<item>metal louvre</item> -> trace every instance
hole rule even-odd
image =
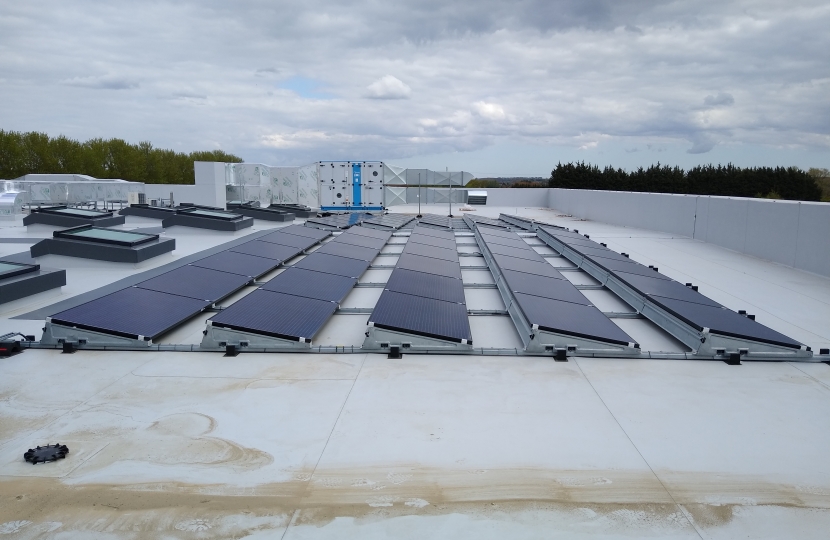
[[[396,268],[387,282],[385,289],[390,291],[451,302],[462,303],[466,301],[463,288],[463,283],[457,279],[398,268]]]
[[[460,342],[465,339],[467,343],[472,343],[472,338],[465,304],[456,303],[389,291],[383,292],[369,319],[369,325],[439,339]]]
[[[356,278],[342,276],[297,268],[288,268],[261,287],[261,289],[269,291],[338,303],[338,305],[352,289],[357,282]]]
[[[275,292],[260,289],[253,292],[210,319],[211,325],[295,341],[310,341],[328,320],[337,308],[337,303]]]
[[[51,323],[77,327],[82,329],[109,333],[134,339],[154,339],[178,324],[204,310],[212,302],[135,287],[129,287],[56,314],[51,317]]]
[[[357,279],[362,275],[365,270],[369,267],[370,263],[366,261],[355,259],[319,253],[313,253],[297,263],[293,267],[349,277]]]
[[[137,284],[135,287],[202,300],[213,303],[240,289],[252,281],[250,277],[190,265],[186,265]]]

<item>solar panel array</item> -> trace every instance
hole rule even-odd
[[[418,218],[418,225],[424,225],[432,227],[438,227],[446,229],[451,229],[451,219],[447,216],[443,216],[432,214],[425,214]]]
[[[530,325],[546,331],[620,345],[628,345],[634,341],[597,308],[568,280],[520,237],[516,233],[488,227],[476,227],[492,259],[491,269],[498,280],[502,280],[511,293],[516,305]]]
[[[373,214],[369,213],[346,213],[344,214],[336,214],[323,217],[311,217],[307,219],[306,226],[315,228],[319,228],[331,230],[344,230],[359,224],[364,220],[374,218]]]
[[[709,328],[711,332],[721,335],[748,339],[793,348],[801,348],[802,344],[747,317],[739,314],[712,300],[700,293],[662,274],[604,246],[578,233],[550,227],[540,227],[548,234],[577,253],[613,275],[653,303],[699,331]]]
[[[369,323],[379,328],[448,341],[472,344],[472,337],[468,319],[460,266],[453,232],[418,226],[414,228],[394,269],[369,319]]]
[[[328,232],[293,225],[195,261],[132,286],[50,316],[53,323],[137,339],[154,339],[238,290],[329,236]]]
[[[230,306],[212,318],[210,322],[213,326],[279,338],[293,341],[310,342],[332,315],[357,282],[361,274],[367,269],[391,236],[391,232],[355,227],[347,231],[269,281],[260,288]]]
[[[476,225],[481,225],[503,229],[509,229],[509,224],[503,221],[496,219],[487,218],[487,217],[468,214],[468,217],[476,223]]]
[[[388,214],[367,219],[362,222],[362,226],[375,228],[397,230],[403,227],[415,219],[413,216],[402,214]]]

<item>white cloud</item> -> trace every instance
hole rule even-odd
[[[472,109],[479,115],[490,120],[504,120],[506,116],[504,109],[501,105],[494,103],[488,103],[483,101],[473,102]]]
[[[373,99],[409,99],[411,92],[411,88],[400,80],[392,75],[387,75],[372,83],[367,88],[367,92],[366,97]]]
[[[43,0],[8,3],[0,20],[0,116],[4,129],[42,131],[76,138],[117,137],[182,150],[220,147],[255,162],[302,163],[324,158],[403,160],[411,156],[474,153],[486,147],[514,149],[502,156],[505,163],[524,163],[531,154],[554,167],[564,147],[587,159],[647,164],[661,148],[661,162],[733,158],[724,149],[745,148],[745,162],[780,154],[784,164],[802,164],[802,156],[811,155],[821,167],[830,159],[830,79],[825,74],[830,61],[830,6],[824,0],[794,0],[785,4],[766,0],[678,0],[672,2],[553,0],[450,2],[404,0],[392,3],[357,0],[349,5],[323,0],[259,2],[255,0],[119,4]],[[314,81],[310,89],[285,87],[287,81]],[[313,93],[315,88],[325,89],[327,100]],[[603,154],[618,145],[620,154]]]

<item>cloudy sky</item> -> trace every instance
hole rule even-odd
[[[659,162],[686,167],[701,163],[830,167],[830,2],[782,0],[531,0],[409,1],[356,0],[349,2],[251,0],[158,2],[2,0],[0,15],[0,129],[63,134],[77,139],[118,137],[183,151],[220,148],[251,161],[272,164],[300,164],[322,159],[380,159],[401,165],[470,170],[478,175],[548,175],[557,161],[579,160],[628,168]]]

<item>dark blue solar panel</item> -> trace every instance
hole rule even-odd
[[[594,256],[589,258],[598,265],[612,272],[625,272],[658,279],[671,280],[669,278],[652,269],[635,262],[628,259],[625,260],[611,259],[603,257]]]
[[[297,341],[301,338],[310,341],[338,308],[336,303],[258,289],[219,313],[211,319],[211,323],[215,326],[250,332]]]
[[[190,263],[194,266],[242,275],[256,278],[274,269],[279,265],[279,261],[272,259],[228,251],[224,251],[197,261]]]
[[[400,268],[414,271],[427,273],[460,279],[462,278],[460,267],[458,262],[448,261],[409,254],[402,254],[399,258],[396,268]]]
[[[326,231],[301,225],[292,225],[290,226],[277,229],[278,232],[280,232],[321,240],[331,235],[330,231]]]
[[[605,342],[626,345],[635,341],[631,338],[595,307],[524,294],[517,292],[514,296],[520,308],[529,322],[538,325],[540,329],[579,337],[583,337]]]
[[[515,293],[521,293],[575,303],[585,305],[593,305],[569,280],[506,270],[503,274],[509,289]]]
[[[489,237],[489,236],[482,235],[484,242],[488,245],[499,245],[516,249],[523,249],[530,246],[520,238]]]
[[[213,303],[241,288],[251,281],[251,277],[187,265],[137,284],[136,287],[203,300]]]
[[[480,234],[488,236],[505,238],[510,239],[521,239],[517,233],[497,228],[491,228],[484,228],[479,231]]]
[[[697,329],[710,328],[712,332],[724,335],[749,339],[796,348],[800,347],[802,344],[784,335],[724,307],[717,307],[667,298],[652,296],[651,300],[664,308]]]
[[[318,241],[317,239],[278,231],[258,238],[258,241],[273,243],[286,246],[294,247],[303,250],[315,245]]]
[[[370,237],[375,238],[382,239],[386,241],[390,238],[392,233],[389,231],[384,231],[375,229],[360,227],[355,227],[347,231],[351,234]]]
[[[505,270],[511,270],[556,278],[560,278],[563,276],[551,265],[543,260],[540,262],[531,261],[526,259],[519,259],[505,255],[493,254],[493,257],[500,269]]]
[[[153,339],[208,307],[211,302],[134,287],[129,287],[53,315],[52,322],[134,338],[141,336]]]
[[[621,280],[648,297],[653,295],[718,307],[722,307],[720,304],[693,290],[675,281],[640,275],[621,272],[614,274]]]
[[[390,277],[385,288],[391,291],[440,300],[459,303],[465,303],[463,282],[459,279],[396,268]]]
[[[450,239],[421,235],[411,235],[406,243],[412,243],[424,245],[440,247],[446,249],[457,250],[457,244],[454,238]]]
[[[455,238],[454,233],[450,230],[442,230],[424,227],[415,227],[411,234],[414,235],[432,236],[437,238],[450,239],[454,240]]]
[[[496,244],[487,243],[487,246],[491,253],[539,262],[545,262],[544,258],[541,257],[538,252],[527,246],[524,248],[517,247],[517,248]]]
[[[281,262],[289,259],[301,253],[300,248],[256,240],[236,246],[227,251],[235,253],[240,253],[273,259]]]
[[[388,290],[383,292],[369,319],[376,327],[457,342],[466,339],[469,343],[473,343],[465,304],[449,302],[394,292]]]
[[[343,233],[334,240],[332,242],[358,246],[372,248],[378,251],[386,245],[386,240],[382,239],[352,234]]]
[[[575,246],[575,250],[586,256],[591,258],[596,257],[600,257],[608,259],[614,259],[626,262],[630,262],[630,259],[614,251],[604,248],[596,243],[593,247],[581,246]]]
[[[412,242],[407,242],[403,251],[405,253],[438,259],[458,262],[458,255],[456,249],[448,249],[420,244]]]
[[[313,253],[297,263],[294,267],[321,272],[339,275],[358,279],[369,266],[369,262],[360,260],[318,253]]]
[[[370,262],[377,256],[379,249],[375,248],[370,248],[347,244],[341,242],[333,241],[326,244],[313,253],[326,254],[349,258],[362,260]]]
[[[261,287],[264,290],[327,301],[340,303],[351,290],[358,281],[354,278],[296,268],[289,268]]]

